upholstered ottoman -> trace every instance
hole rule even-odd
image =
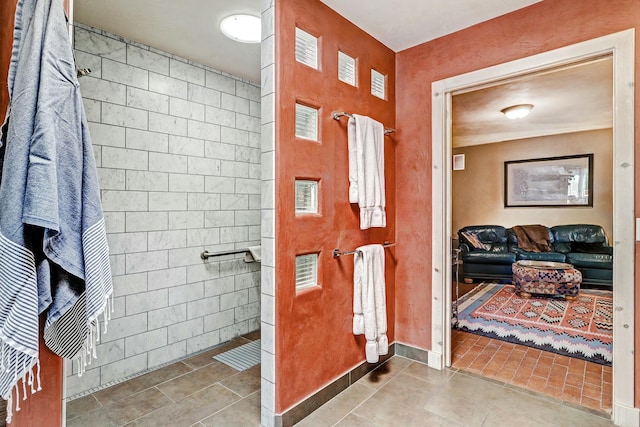
[[[512,263],[513,279],[514,285],[523,298],[529,298],[533,294],[563,295],[568,301],[576,298],[579,292],[582,279],[582,274],[570,264],[553,262],[527,260],[523,260]]]

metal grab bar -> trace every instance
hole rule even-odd
[[[355,117],[351,114],[346,112],[334,112],[332,117],[334,118],[332,119],[339,121],[341,117],[346,117],[353,118]],[[384,128],[384,134],[387,135],[391,134],[391,133],[395,132],[395,129],[388,128]]]
[[[243,249],[238,249],[225,251],[213,252],[208,252],[207,250],[203,251],[200,255],[201,259],[205,260],[211,257],[214,257],[228,255],[246,253],[250,253],[250,251],[247,247]]]
[[[347,255],[352,255],[356,253],[356,250],[350,251],[342,251],[338,248],[337,248],[333,250],[333,257],[336,258]],[[396,245],[396,243],[384,242],[383,244],[383,248],[385,248],[392,247]]]

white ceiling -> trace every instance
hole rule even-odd
[[[578,67],[566,73],[558,73],[537,79],[527,79],[454,97],[454,145],[460,146],[582,130],[610,127],[611,117],[611,90],[610,77],[601,74],[606,66],[601,64],[600,68]],[[260,44],[244,44],[227,39],[219,29],[219,22],[225,17],[239,12],[260,16],[261,0],[75,0],[74,19],[80,22],[255,82],[260,82]],[[539,0],[370,0],[364,1],[320,0],[393,50],[400,51],[538,2]],[[528,119],[507,122],[499,111],[504,107],[519,103],[530,103],[536,105]]]
[[[261,0],[74,0],[74,20],[197,62],[256,82],[260,82],[260,50],[258,44],[244,44],[232,41],[223,36],[219,29],[219,23],[223,18],[232,14],[243,13],[260,16]],[[393,50],[399,51],[537,2],[538,0],[402,0],[397,1],[381,0],[353,1],[335,0],[321,0],[326,4]]]
[[[494,86],[454,95],[452,99],[452,109],[453,123],[452,134],[454,147],[459,147],[541,136],[608,128],[613,127],[613,70],[612,57],[607,57],[587,63],[583,63],[519,78]],[[514,120],[507,119],[500,111],[505,108],[517,104],[533,104],[534,107],[526,118]]]

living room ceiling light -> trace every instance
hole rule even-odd
[[[229,16],[223,19],[220,24],[220,28],[224,35],[233,40],[244,43],[259,43],[261,40],[261,21],[259,17],[243,14],[239,14]]]
[[[507,118],[512,119],[518,119],[526,117],[530,112],[533,107],[533,104],[519,104],[502,109],[501,111]]]

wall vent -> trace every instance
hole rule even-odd
[[[295,209],[296,213],[306,214],[311,213],[318,213],[318,181],[306,180],[295,180]]]
[[[372,95],[384,100],[386,99],[386,76],[373,69],[371,69],[371,91]]]
[[[296,104],[295,123],[295,133],[296,137],[317,141],[318,139],[318,110],[301,104]]]
[[[312,35],[296,27],[296,43],[295,52],[297,61],[315,69],[318,69],[318,39]]]
[[[338,79],[353,86],[356,86],[356,63],[355,59],[347,55],[342,52],[338,51]]]
[[[300,290],[316,286],[318,285],[317,280],[318,258],[318,253],[302,255],[296,256],[296,290]]]

